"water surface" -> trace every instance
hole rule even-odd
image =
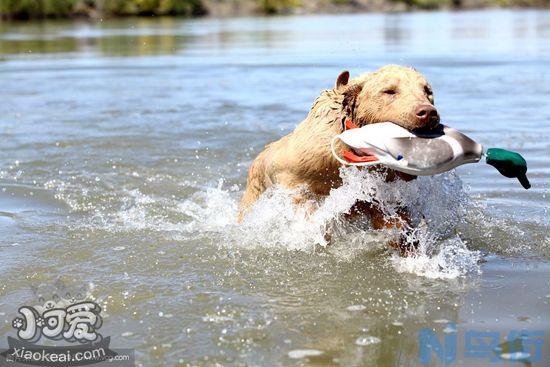
[[[548,212],[550,189],[550,11],[490,11],[482,12],[387,14],[191,20],[167,18],[0,24],[0,137],[0,246],[2,250],[0,292],[0,335],[14,335],[10,324],[19,307],[64,288],[83,288],[104,302],[106,318],[101,333],[112,336],[114,346],[135,348],[138,365],[292,365],[389,366],[420,365],[417,335],[421,328],[434,328],[442,339],[447,322],[456,322],[460,341],[467,330],[490,330],[505,336],[513,329],[545,330],[542,366],[550,361],[550,244]],[[423,238],[434,252],[411,260],[396,259],[383,245],[384,235],[361,229],[342,229],[329,249],[314,247],[322,221],[337,217],[347,199],[360,195],[357,186],[378,184],[348,171],[348,185],[333,195],[312,224],[292,217],[283,192],[265,200],[245,226],[235,226],[236,205],[244,189],[247,167],[264,145],[293,130],[322,89],[331,88],[338,74],[346,68],[356,75],[389,63],[412,65],[426,75],[434,87],[436,104],[444,122],[463,131],[487,147],[501,147],[521,152],[528,161],[532,189],[525,191],[516,181],[502,178],[493,168],[481,164],[462,167],[456,173],[419,181],[402,189],[433,222]],[[461,341],[457,359],[466,366],[486,366],[488,358],[465,358]],[[522,365],[500,360],[499,365]]]

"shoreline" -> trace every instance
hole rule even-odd
[[[225,20],[245,18],[265,18],[306,17],[312,17],[356,15],[356,16],[369,14],[374,15],[392,15],[422,13],[463,13],[476,12],[509,11],[521,12],[550,10],[550,8],[532,7],[474,7],[472,8],[457,8],[426,9],[404,10],[393,10],[389,11],[381,10],[365,11],[361,12],[353,11],[321,12],[299,12],[268,14],[241,13],[228,15],[218,14],[208,14],[200,16],[170,15],[110,15],[97,17],[75,16],[61,18],[57,17],[22,19],[12,19],[0,18],[0,34],[3,26],[5,26],[29,23],[56,22],[77,22],[90,23],[117,20],[127,20],[166,19],[176,19],[192,21],[195,20]]]
[[[106,19],[136,17],[148,17],[227,18],[253,16],[347,14],[360,13],[396,13],[422,11],[454,11],[512,9],[516,10],[529,9],[550,9],[550,0],[486,0],[482,1],[466,0],[330,0],[323,1],[303,0],[240,0],[236,1],[208,0],[177,0],[172,2],[170,6],[161,6],[162,2],[151,2],[150,7],[140,7],[139,2],[135,0],[125,0],[114,5],[103,0],[67,0],[57,3],[53,0],[41,0],[31,6],[19,5],[0,4],[0,22],[54,19]]]

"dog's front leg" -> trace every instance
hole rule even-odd
[[[397,215],[389,218],[385,218],[384,214],[377,204],[363,201],[358,201],[352,208],[348,217],[353,218],[359,216],[368,216],[370,219],[372,227],[377,230],[384,229],[397,229],[400,233],[399,238],[390,242],[389,246],[399,251],[402,256],[406,256],[411,253],[416,249],[417,245],[416,243],[411,244],[406,241],[407,233],[411,227],[411,220],[408,212],[404,207],[397,211]]]

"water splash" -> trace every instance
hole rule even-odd
[[[75,209],[81,213],[84,206],[87,215],[75,226],[110,232],[133,232],[167,239],[201,241],[236,249],[265,248],[314,252],[320,249],[341,261],[349,261],[364,253],[387,251],[387,242],[401,235],[408,242],[418,244],[418,251],[407,258],[396,254],[389,256],[389,260],[396,270],[433,278],[455,278],[471,272],[479,272],[480,252],[468,248],[463,232],[465,222],[470,227],[469,218],[482,214],[472,202],[463,187],[461,180],[452,172],[431,177],[421,177],[409,182],[399,181],[387,183],[384,173],[370,172],[351,167],[341,169],[342,184],[321,201],[311,201],[298,209],[293,202],[294,192],[275,186],[260,197],[241,224],[237,224],[238,204],[242,192],[236,184],[227,188],[221,179],[215,187],[190,186],[188,182],[179,183],[188,193],[185,199],[144,188],[122,188],[107,201],[87,202],[87,197],[63,190],[57,197],[82,198]],[[358,200],[378,204],[386,219],[396,219],[403,206],[407,206],[413,225],[407,230],[389,229],[376,231],[371,229],[368,217],[351,221],[345,217]]]
[[[293,192],[279,187],[270,189],[253,206],[241,225],[236,225],[237,203],[233,190],[222,190],[222,183],[215,189],[209,189],[180,204],[177,208],[193,219],[185,225],[188,230],[221,234],[224,243],[229,246],[250,247],[282,247],[290,250],[313,251],[320,246],[328,246],[326,233],[331,232],[329,251],[337,256],[353,256],[357,253],[382,248],[388,240],[403,234],[408,242],[418,243],[418,252],[406,258],[396,255],[391,256],[391,262],[398,271],[408,272],[432,278],[455,278],[470,272],[479,272],[480,253],[469,249],[458,233],[459,222],[463,222],[471,203],[459,178],[453,172],[432,177],[421,177],[410,182],[398,181],[387,184],[384,173],[373,173],[353,168],[342,168],[343,185],[331,191],[330,195],[320,202],[311,201],[301,208],[296,208],[292,200]],[[400,233],[397,229],[390,230],[372,231],[366,218],[350,223],[344,218],[357,200],[379,203],[385,218],[396,218],[399,211],[404,205],[409,209],[414,229]]]

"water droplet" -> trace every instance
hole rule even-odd
[[[376,344],[380,343],[382,341],[378,338],[373,336],[363,336],[356,339],[355,344],[361,346],[365,346],[369,345]]]
[[[298,350],[293,350],[289,352],[288,353],[289,358],[294,359],[300,359],[313,356],[319,356],[323,354],[323,352],[319,350],[311,349],[296,349]]]
[[[506,360],[519,361],[526,360],[530,358],[530,354],[525,352],[515,352],[511,353],[504,353],[500,354],[500,358]]]

